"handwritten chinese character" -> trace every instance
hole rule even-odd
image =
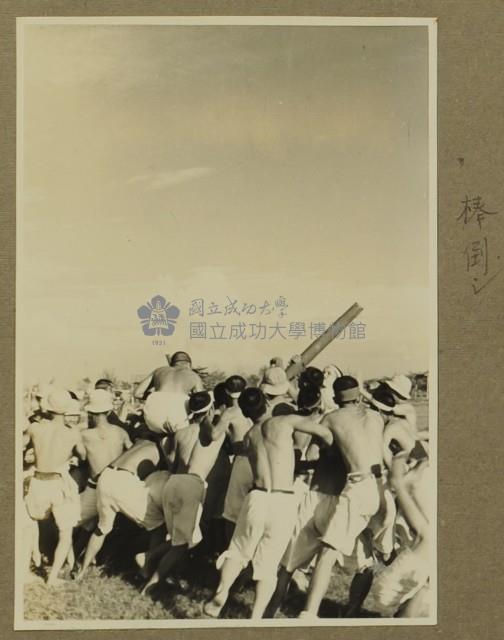
[[[288,306],[286,299],[284,296],[279,296],[275,302],[275,306],[279,312],[279,317],[284,317],[286,314],[286,310]]]
[[[466,258],[466,271],[470,271],[475,268],[480,267],[483,271],[483,275],[488,274],[488,244],[487,239],[485,236],[484,238],[473,241],[468,244],[464,250],[464,254]]]
[[[272,305],[270,305],[269,301],[265,300],[264,304],[259,307],[259,311],[261,312],[261,315],[269,315],[271,314],[273,309]]]
[[[212,301],[208,306],[207,316],[208,315],[222,314],[222,311],[220,311],[219,305]]]
[[[195,315],[204,316],[204,299],[200,298],[198,299],[193,299],[190,306],[189,313],[190,316]]]
[[[228,302],[225,306],[224,313],[226,315],[232,315],[230,314],[240,315],[240,312],[237,305],[238,305],[238,301],[237,299],[231,300],[228,296],[227,298]]]
[[[493,215],[497,215],[498,211],[491,211],[487,210],[481,196],[477,196],[473,198],[470,198],[466,195],[464,199],[461,203],[464,208],[456,220],[463,220],[464,226],[471,222],[475,215],[476,219],[478,225],[481,231],[482,222],[486,216]]]
[[[254,304],[243,303],[242,308],[242,313],[245,314],[249,315],[253,315],[256,313],[257,309],[256,305]]]

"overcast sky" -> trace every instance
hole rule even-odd
[[[198,365],[253,372],[273,354],[286,357],[303,350],[311,339],[190,340],[188,308],[193,297],[223,303],[227,297],[257,304],[284,296],[289,306],[281,324],[333,320],[355,301],[364,307],[365,340],[337,340],[314,364],[331,362],[367,377],[428,368],[428,52],[426,27],[329,27],[29,26],[24,30],[23,115],[22,253],[19,264],[22,361],[27,382],[55,377],[68,384],[83,375],[98,376],[105,367],[126,378],[164,363],[164,353],[187,348]],[[161,348],[143,334],[135,310],[159,293],[182,310],[175,332]],[[246,318],[221,318],[222,323],[261,321],[258,315]],[[277,319],[273,313],[265,322],[271,326]]]

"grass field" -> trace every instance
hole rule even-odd
[[[66,575],[68,579],[62,586],[49,587],[42,581],[25,585],[24,598],[25,620],[91,620],[95,619],[120,620],[147,620],[192,619],[204,617],[202,610],[203,603],[210,598],[218,582],[218,574],[213,561],[203,555],[194,554],[184,571],[179,577],[184,588],[166,585],[147,596],[140,595],[141,583],[134,566],[129,563],[134,553],[141,550],[146,541],[142,531],[123,521],[123,537],[111,535],[102,552],[100,568],[92,567],[81,582],[74,582]],[[330,587],[320,610],[321,617],[336,618],[341,616],[342,608],[346,603],[353,573],[336,566]],[[253,582],[243,579],[239,588],[233,592],[222,614],[223,618],[247,618],[250,614],[253,598]],[[282,610],[276,617],[297,617],[304,604],[304,594],[293,585]],[[428,406],[426,401],[416,404],[419,430],[426,428],[428,423]],[[365,603],[362,617],[375,617],[372,591]]]

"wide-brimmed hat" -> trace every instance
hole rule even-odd
[[[274,367],[270,367],[265,370],[261,387],[262,391],[267,394],[274,396],[286,394],[289,388],[289,383],[285,371],[281,368],[276,366]]]
[[[66,412],[71,403],[72,399],[69,392],[65,389],[56,388],[52,391],[45,400],[45,407],[49,412],[62,415]]]
[[[65,416],[80,416],[81,414],[81,409],[79,401],[75,399],[71,399],[71,400],[67,408],[64,413]]]
[[[398,396],[402,399],[407,400],[411,399],[411,392],[412,384],[410,379],[405,375],[398,375],[389,380],[384,383]]]
[[[396,403],[394,398],[389,388],[385,384],[381,384],[375,389],[372,392],[368,397],[371,404],[376,408],[387,413],[392,413]]]
[[[85,408],[87,412],[92,413],[106,413],[113,409],[113,404],[112,397],[111,393],[103,389],[95,389],[89,393],[89,402]]]

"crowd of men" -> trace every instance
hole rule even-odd
[[[73,580],[82,580],[122,514],[148,534],[148,549],[134,557],[147,594],[179,574],[195,549],[211,536],[219,522],[222,535],[216,566],[220,576],[213,598],[202,605],[201,616],[220,617],[232,587],[247,570],[256,586],[250,618],[273,618],[285,601],[292,580],[306,583],[306,602],[298,617],[317,618],[336,563],[354,573],[343,615],[357,618],[371,589],[375,611],[384,615],[419,617],[429,614],[430,492],[428,431],[417,430],[415,408],[410,402],[411,382],[404,374],[377,383],[372,390],[331,364],[324,370],[305,366],[297,378],[289,381],[281,359],[273,358],[256,387],[249,386],[241,375],[233,375],[208,390],[186,352],[176,352],[167,365],[152,372],[135,388],[136,409],[119,399],[112,381],[101,378],[81,402],[71,391],[52,385],[39,385],[27,414],[24,442],[23,552],[26,581],[32,579],[41,563],[39,544],[39,521],[53,518],[58,534],[52,565],[46,574],[47,585],[59,585],[64,564],[69,563]]]

